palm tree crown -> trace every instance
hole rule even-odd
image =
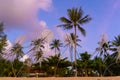
[[[55,53],[56,55],[56,51],[60,51],[60,47],[62,47],[62,44],[60,40],[57,39],[53,40],[51,44],[50,43],[51,49],[55,49]]]
[[[74,28],[77,27],[84,36],[86,34],[85,30],[80,26],[83,24],[87,23],[92,19],[88,16],[90,15],[83,16],[83,12],[82,8],[78,9],[79,8],[71,8],[73,9],[69,9],[67,10],[68,14],[68,18],[64,17],[62,17],[61,16],[60,21],[64,23],[62,24],[57,26],[59,27],[63,27],[65,29],[72,29],[74,26]]]
[[[82,41],[78,38],[79,37],[74,34],[74,33],[70,33],[70,35],[67,34],[65,40],[66,45],[64,46],[70,46],[70,44],[73,48],[75,44],[78,46],[80,46],[80,44],[78,42]],[[76,43],[75,42],[76,39]]]
[[[38,61],[39,61],[43,54],[43,50],[45,46],[44,47],[45,42],[45,38],[40,38],[38,39],[37,39],[33,41],[32,40],[31,46],[32,44],[32,49],[29,51],[33,51],[35,55],[33,56],[35,56],[35,60]]]
[[[23,46],[22,48],[21,44],[17,43],[15,43],[12,48],[11,51],[15,56],[16,54],[16,59],[18,59],[22,57],[24,53],[23,50]]]

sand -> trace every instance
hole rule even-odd
[[[116,76],[118,77],[46,77],[40,78],[42,77],[39,78],[34,78],[36,77],[29,78],[23,77],[21,78],[20,76],[20,78],[6,77],[1,77],[0,80],[120,80],[120,76]]]

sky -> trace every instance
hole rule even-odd
[[[67,9],[72,9],[70,8],[75,7],[80,8],[81,6],[83,10],[85,15],[88,14],[89,14],[92,19],[89,23],[82,25],[82,26],[86,31],[87,33],[85,37],[80,34],[80,32],[78,32],[78,34],[81,40],[82,40],[80,44],[82,47],[77,51],[80,52],[88,51],[88,53],[93,54],[95,50],[98,45],[97,43],[100,41],[100,37],[102,34],[106,34],[108,36],[108,40],[113,40],[116,35],[117,37],[120,33],[119,34],[120,27],[119,29],[120,23],[119,24],[120,19],[120,15],[119,17],[120,11],[120,0],[0,0],[0,21],[3,22],[4,22],[5,32],[7,34],[8,38],[8,40],[12,43],[16,41],[16,38],[20,38],[19,39],[23,38],[25,39],[26,37],[26,43],[34,39],[39,36],[42,32],[42,31],[47,29],[48,30],[51,32],[50,41],[55,38],[63,40],[63,36],[66,31],[65,30],[56,28],[57,25],[61,24],[59,18],[63,16],[67,17]]]

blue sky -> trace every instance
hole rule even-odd
[[[48,12],[47,13],[43,11],[39,13],[42,15],[44,15],[40,18],[44,20],[48,23],[47,24],[51,30],[57,26],[54,26],[62,23],[59,20],[59,18],[62,16],[66,16],[67,18],[67,9],[74,7],[79,7],[77,8],[82,7],[83,9],[85,14],[89,14],[92,18],[92,21],[89,23],[81,26],[84,27],[86,29],[87,33],[86,37],[81,37],[83,40],[83,42],[81,42],[82,48],[84,48],[79,50],[85,51],[86,50],[90,52],[91,53],[93,53],[94,52],[96,47],[98,47],[98,44],[97,44],[100,39],[100,35],[103,34],[107,34],[109,40],[113,40],[115,36],[119,35],[119,27],[120,15],[119,17],[120,11],[119,12],[120,6],[120,1],[118,0],[91,0],[93,1],[85,0],[68,0],[70,1],[66,0],[53,0],[53,5],[54,7],[52,11]]]
[[[100,35],[103,34],[103,33],[108,35],[108,39],[111,40],[113,40],[115,36],[119,35],[120,18],[119,13],[120,15],[120,0],[26,0],[26,2],[23,0],[17,0],[20,1],[22,3],[27,4],[32,4],[32,7],[30,6],[32,9],[28,10],[28,12],[24,13],[26,17],[26,13],[29,16],[24,18],[26,19],[20,17],[20,16],[24,17],[22,11],[24,8],[26,9],[24,10],[27,11],[26,5],[22,5],[23,7],[23,9],[20,8],[22,8],[20,4],[18,2],[14,3],[14,5],[17,4],[17,5],[19,4],[18,8],[15,8],[14,11],[14,15],[11,11],[10,13],[12,14],[5,18],[0,16],[0,20],[3,21],[5,21],[6,25],[5,27],[6,29],[5,31],[8,36],[8,38],[11,42],[15,42],[14,41],[18,36],[23,35],[31,36],[35,36],[34,32],[38,31],[42,31],[45,28],[50,29],[55,35],[56,37],[56,34],[60,34],[61,36],[61,33],[57,33],[57,31],[55,31],[57,25],[62,23],[59,20],[59,18],[63,16],[67,17],[67,9],[74,7],[82,7],[84,14],[88,14],[92,17],[92,21],[89,23],[81,26],[85,28],[87,33],[86,37],[81,36],[83,35],[78,34],[79,36],[82,40],[81,44],[82,48],[79,49],[79,52],[87,51],[92,54],[95,50],[96,47],[98,47],[98,44],[97,44],[100,39]],[[11,2],[7,0],[0,0],[1,2],[0,3],[3,4],[3,8],[1,8],[0,9],[0,15],[4,16],[3,15],[2,12],[7,14],[7,10],[11,10],[16,6],[12,6],[11,8],[4,8],[4,7],[8,7],[11,5],[12,1],[14,2],[15,0],[12,0]],[[12,21],[8,21],[8,19],[13,20],[13,23]],[[21,10],[20,14],[16,13],[20,11]],[[65,32],[67,31],[63,31],[61,28],[61,31]],[[37,24],[40,22],[41,22],[41,24]],[[27,17],[28,18],[30,19],[28,21]],[[35,5],[39,5],[39,7],[37,6]],[[21,26],[21,22],[22,20],[22,24]],[[30,7],[28,5],[27,7]],[[15,17],[15,19],[12,18]],[[37,1],[39,2],[34,2]],[[3,9],[4,9],[6,10],[2,10]],[[14,17],[9,17],[12,16]],[[27,38],[30,39],[32,38]],[[24,21],[25,19],[25,23]],[[38,4],[39,3],[41,4]],[[16,14],[18,15],[15,15]],[[34,17],[31,17],[32,16]],[[36,26],[38,27],[35,27]]]

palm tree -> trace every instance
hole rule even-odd
[[[106,57],[107,59],[106,55],[107,56],[111,47],[110,41],[109,41],[105,38],[107,38],[107,35],[103,34],[101,35],[101,39],[98,43],[99,45],[98,49],[97,47],[95,52],[99,53],[96,55],[104,59]]]
[[[113,47],[112,45],[113,48],[111,49],[114,53],[112,55],[113,57],[116,61],[120,59],[120,35],[119,35],[116,37],[115,38],[112,42]]]
[[[43,53],[44,46],[45,40],[44,38],[38,38],[40,39],[33,40],[31,43],[32,48],[31,48],[29,52],[34,51],[32,52],[36,54],[34,54],[35,58],[36,62],[37,61],[42,57]]]
[[[19,61],[19,59],[23,57],[24,52],[23,51],[23,47],[20,45],[22,44],[16,43],[12,46],[10,53],[11,51],[12,56],[11,54],[13,61],[12,63],[11,61],[12,70],[15,78],[16,76],[17,78],[17,74],[16,71],[14,67],[14,61]],[[13,58],[14,57],[16,58]]]
[[[120,59],[120,35],[117,36],[113,38],[115,39],[112,41],[111,42],[110,50],[113,52],[109,57],[108,55],[108,59],[106,61],[107,68],[106,69],[104,72],[105,75],[106,71],[109,71],[110,75],[119,75],[120,73],[118,71],[120,67],[120,61],[119,63]]]
[[[11,51],[12,54],[16,56],[16,59],[19,59],[23,57],[24,51],[23,53],[23,48],[19,43],[15,43],[12,48]]]
[[[78,42],[82,41],[78,38],[78,36],[73,33],[71,33],[69,34],[71,35],[67,34],[65,40],[66,45],[64,46],[70,46],[74,48],[74,45],[77,44],[75,45],[80,46]],[[76,44],[75,42],[76,39]]]
[[[55,55],[57,51],[60,53],[60,47],[62,47],[62,44],[60,40],[59,39],[55,39],[55,41],[54,39],[50,45],[52,50],[53,48],[55,51]]]
[[[64,17],[61,17],[60,20],[63,24],[57,26],[59,27],[63,27],[63,28],[68,30],[73,28],[74,30],[74,34],[77,35],[77,28],[85,37],[86,33],[85,29],[80,26],[82,25],[89,22],[91,19],[89,16],[90,15],[87,15],[83,16],[83,12],[82,8],[77,9],[79,8],[71,8],[73,9],[69,9],[67,10],[68,14],[68,18]],[[74,54],[75,60],[75,64],[77,64],[76,59],[76,43],[75,45]],[[76,72],[75,76],[77,76],[77,66],[76,68]],[[76,37],[75,39],[75,44],[76,42]]]
[[[31,45],[31,49],[27,52],[30,58],[33,58],[35,59],[33,60],[37,61],[35,62],[39,64],[39,66],[40,68],[42,64],[41,63],[42,59],[41,61],[44,51],[43,53],[43,50],[45,46],[44,45],[46,41],[46,40],[45,36],[44,38],[39,38],[32,41],[31,42],[30,47]],[[31,63],[29,63],[29,66],[31,66]],[[32,60],[34,59],[30,59]],[[29,60],[28,62],[30,62]],[[30,53],[30,54],[29,55],[29,53]],[[32,54],[31,55],[31,53],[32,53]],[[34,56],[35,57],[33,57],[33,56]]]
[[[73,59],[72,55],[73,57],[73,51],[75,43],[75,39],[76,37],[76,45],[80,47],[81,47],[79,44],[80,40],[81,41],[78,37],[78,36],[75,37],[75,34],[71,33],[69,34],[71,35],[67,34],[66,33],[65,44],[66,42],[65,47],[68,47],[69,49],[71,60],[72,63]],[[72,67],[73,69],[73,64]]]

